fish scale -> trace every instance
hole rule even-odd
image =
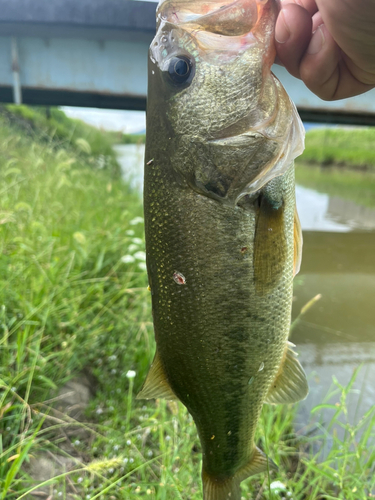
[[[274,1],[237,0],[252,12],[257,12],[257,19],[248,23],[252,30],[241,44],[238,36],[218,36],[216,31],[239,34],[244,27],[231,27],[210,2],[210,14],[201,19],[201,3],[168,1],[158,4],[159,28],[150,52],[144,204],[147,262],[157,349],[150,372],[138,397],[147,399],[161,397],[180,400],[192,415],[202,444],[203,462],[202,478],[204,500],[240,500],[240,481],[275,465],[254,444],[255,431],[263,403],[291,403],[305,398],[308,390],[304,373],[287,341],[290,325],[293,277],[299,266],[301,250],[301,234],[295,207],[293,158],[302,150],[302,127],[295,109],[279,82],[271,75],[273,28],[278,7]],[[179,8],[179,18],[187,21],[174,24],[174,5]],[[230,12],[235,21],[236,2],[231,2]]]

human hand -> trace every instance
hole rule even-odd
[[[375,0],[284,0],[276,24],[275,32],[277,59],[292,75],[302,80],[309,89],[324,100],[336,100],[358,95],[375,87]]]

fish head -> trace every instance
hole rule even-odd
[[[303,131],[297,112],[279,81],[270,72],[275,57],[274,28],[279,8],[277,0],[208,0],[200,1],[162,0],[157,9],[158,30],[150,48],[149,93],[148,113],[154,124],[159,121],[159,130],[167,131],[168,141],[166,148],[172,168],[190,186],[199,193],[232,205],[237,203],[243,196],[254,193],[274,177],[284,173],[293,160],[303,149]]]

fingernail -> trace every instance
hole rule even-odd
[[[325,42],[325,39],[323,31],[321,26],[320,25],[313,35],[307,50],[307,54],[312,55],[317,54],[322,48]]]
[[[278,43],[282,44],[286,42],[289,38],[290,36],[290,31],[287,23],[285,17],[284,12],[285,11],[281,10],[278,17],[275,29],[275,38]]]

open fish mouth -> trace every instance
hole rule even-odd
[[[181,0],[163,0],[159,3],[158,12],[159,21],[164,20],[178,25],[189,24],[196,29],[203,29],[219,35],[230,36],[240,36],[250,32],[257,22],[260,16],[262,6],[266,4],[269,0],[238,0],[234,1],[222,0],[208,0],[204,2],[193,0],[189,1]]]
[[[252,47],[256,49],[262,47],[263,51],[264,65],[270,68],[274,60],[275,54],[273,43],[268,43],[272,37],[273,28],[278,9],[277,0],[205,0],[161,0],[157,8],[158,32],[161,36],[156,38],[151,48],[153,60],[160,61],[157,47],[163,47],[168,53],[168,47],[182,32],[193,39],[200,57],[217,65],[232,61]]]
[[[227,0],[208,0],[203,2],[199,0],[161,0],[159,3],[157,13],[158,24],[167,22],[195,32],[203,31],[224,37],[242,37],[248,35],[258,24],[264,12],[264,7],[269,3],[275,3],[268,0],[237,0],[233,1]]]

